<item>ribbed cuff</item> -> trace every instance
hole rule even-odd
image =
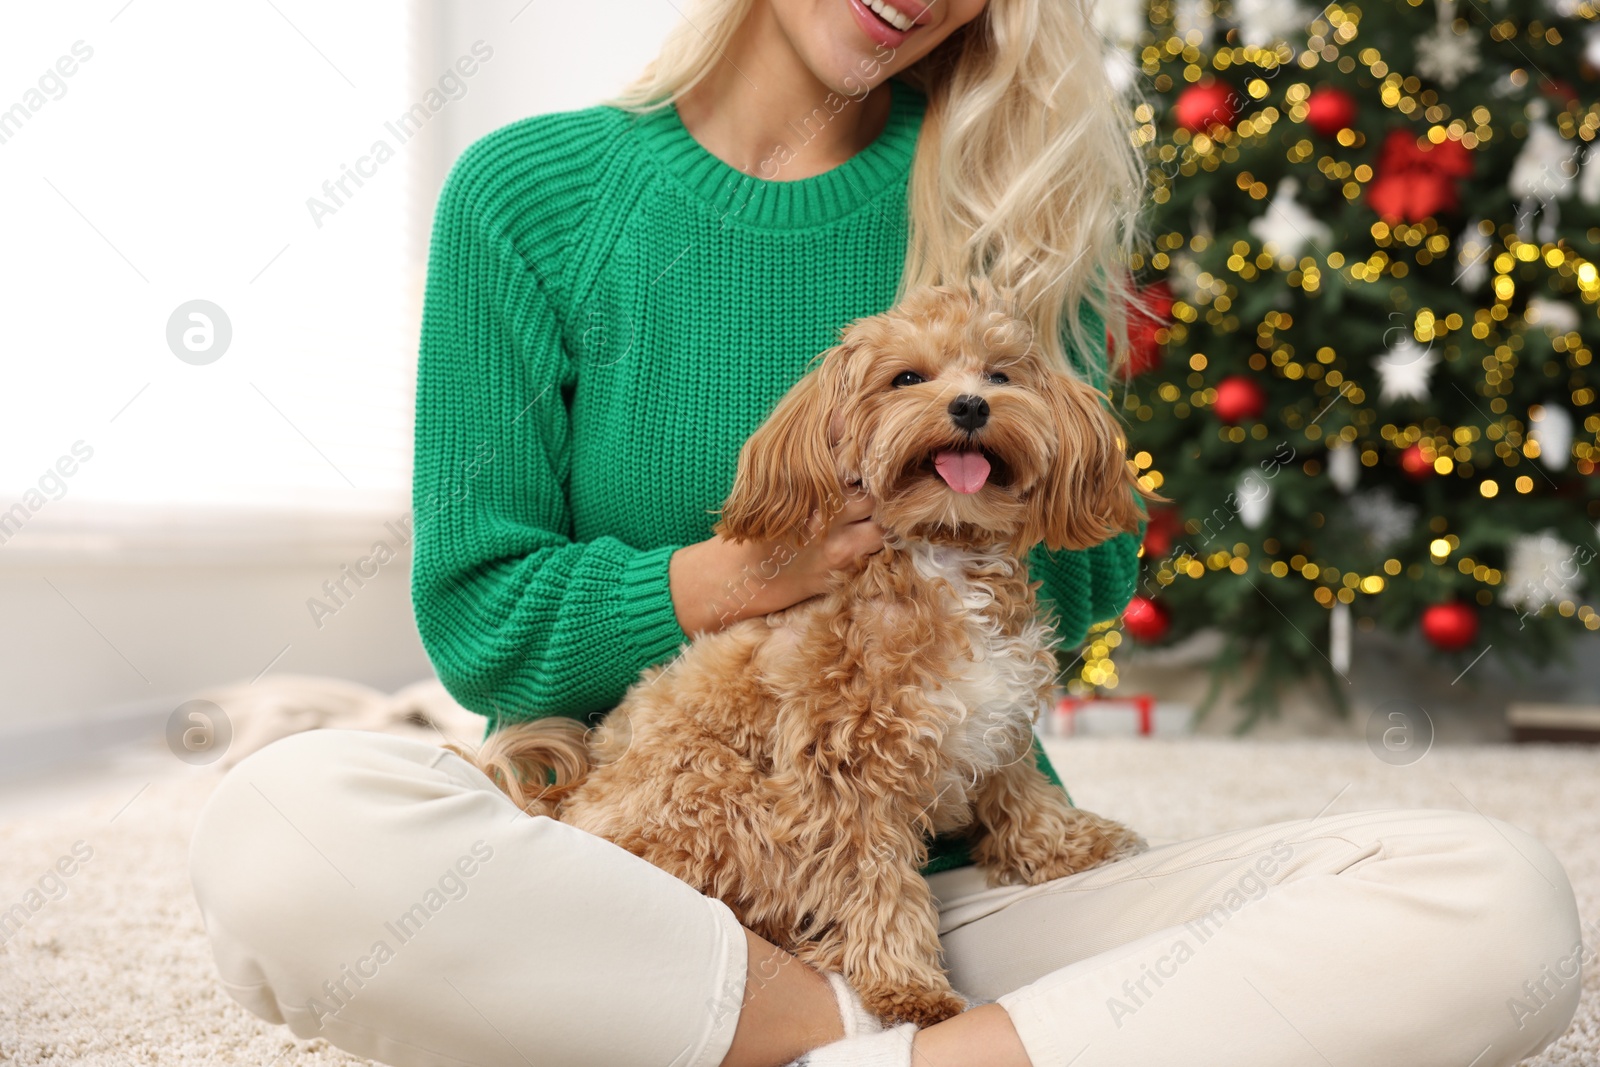
[[[625,563],[621,577],[621,622],[628,641],[644,665],[655,665],[672,657],[689,638],[678,623],[671,596],[668,570],[671,557],[680,546],[672,545],[637,552]]]

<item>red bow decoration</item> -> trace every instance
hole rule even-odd
[[[1471,152],[1458,141],[1447,139],[1437,144],[1421,142],[1404,128],[1392,131],[1385,140],[1377,162],[1377,176],[1369,188],[1367,198],[1372,209],[1388,222],[1419,222],[1428,217],[1457,209],[1460,204],[1459,180],[1473,175],[1474,163]]]

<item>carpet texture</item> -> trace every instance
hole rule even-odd
[[[195,814],[221,773],[217,767],[188,767],[164,755],[155,772],[135,778],[110,779],[45,812],[0,824],[0,913],[41,890],[23,925],[0,946],[0,1063],[21,1065],[248,1064],[284,1066],[367,1063],[318,1041],[301,1041],[245,1012],[220,991],[187,880],[186,849]],[[1081,805],[1131,823],[1159,843],[1244,826],[1373,807],[1418,806],[1473,810],[1518,824],[1542,838],[1565,863],[1577,891],[1589,948],[1583,1001],[1570,1032],[1532,1063],[1544,1067],[1600,1066],[1600,969],[1592,954],[1600,944],[1600,751],[1550,748],[1438,748],[1410,768],[1385,765],[1360,744],[1085,739],[1050,743],[1052,757]]]

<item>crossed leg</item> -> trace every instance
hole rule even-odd
[[[1181,1062],[1188,1067],[1322,1067],[1334,1063],[1496,1067],[1532,1055],[1564,1032],[1578,1005],[1581,932],[1571,887],[1559,862],[1538,840],[1512,826],[1476,814],[1443,810],[1379,810],[1289,822],[1174,844],[1037,887],[988,889],[973,868],[947,872],[928,879],[941,905],[941,940],[954,987],[970,995],[999,1001],[1035,1067]]]
[[[280,741],[238,765],[206,805],[191,848],[191,874],[222,979],[231,996],[265,1019],[394,1065],[527,1064],[533,1054],[570,1064],[776,1067],[842,1033],[827,981],[739,926],[728,909],[604,840],[544,818],[529,819],[463,760],[430,746],[380,735],[318,730]],[[1181,1062],[1188,1067],[1324,1067],[1325,1062],[1440,1067],[1511,1065],[1563,1033],[1576,1007],[1582,947],[1573,895],[1561,866],[1537,840],[1511,826],[1457,811],[1382,811],[1288,823],[1172,845],[1035,887],[987,889],[973,868],[930,877],[954,988],[994,1002],[917,1033],[912,1054],[917,1067],[1102,1067],[1113,1064]]]

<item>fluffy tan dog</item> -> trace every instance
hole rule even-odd
[[[520,805],[606,838],[728,904],[745,925],[820,970],[841,973],[871,1011],[885,1019],[930,1024],[964,1009],[945,977],[930,890],[920,871],[930,834],[964,830],[991,884],[1045,882],[1136,852],[1144,841],[1125,826],[1073,807],[1030,758],[1031,729],[1058,674],[1053,623],[1041,619],[1023,556],[1041,540],[1053,549],[1089,547],[1137,525],[1136,483],[1103,395],[1044,363],[1025,324],[983,283],[966,290],[932,287],[907,296],[894,310],[853,323],[746,443],[716,531],[729,539],[794,543],[814,511],[837,514],[845,485],[875,496],[886,546],[818,597],[694,640],[675,661],[647,670],[593,732],[572,719],[541,719],[498,732],[471,758]]]

